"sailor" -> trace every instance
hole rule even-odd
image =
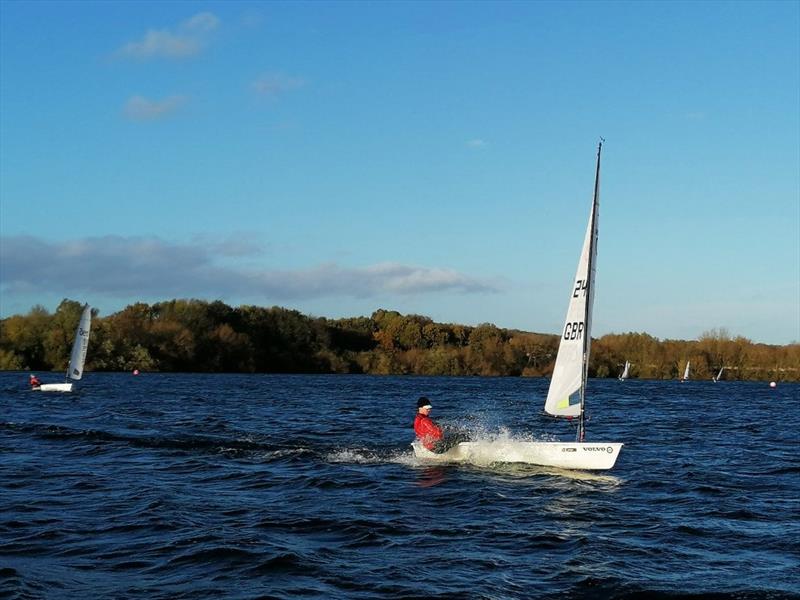
[[[31,374],[29,378],[29,382],[32,389],[38,389],[41,385],[41,383],[36,376],[37,375]]]
[[[426,449],[435,453],[443,453],[459,443],[470,439],[464,432],[446,432],[433,421],[429,416],[432,406],[429,399],[423,396],[418,399],[417,403],[418,411],[415,418],[414,425],[414,429],[418,438]]]
[[[414,423],[414,430],[424,447],[431,451],[436,452],[436,445],[443,437],[443,430],[428,416],[432,408],[429,399],[423,396],[419,398],[417,403],[418,409]]]

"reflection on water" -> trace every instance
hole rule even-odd
[[[417,481],[417,486],[424,488],[432,487],[438,485],[446,480],[446,469],[442,467],[427,467],[422,470]]]

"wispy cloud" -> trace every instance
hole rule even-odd
[[[127,43],[116,52],[117,56],[124,58],[143,60],[158,58],[178,59],[190,57],[198,54],[208,44],[211,34],[219,25],[220,21],[213,13],[205,12],[195,15],[179,24],[175,30],[163,29],[149,29],[140,40]]]
[[[188,102],[188,97],[177,95],[170,96],[160,101],[154,100],[150,100],[142,96],[137,95],[130,98],[125,104],[123,108],[123,114],[131,120],[144,121],[150,121],[166,117],[178,110]]]
[[[302,87],[306,84],[305,80],[299,77],[291,77],[278,73],[266,73],[254,80],[251,85],[252,89],[260,95],[268,97],[275,97],[286,92]]]
[[[264,23],[264,18],[263,14],[259,11],[255,10],[248,10],[241,16],[240,21],[241,25],[247,28],[252,29],[260,27]]]
[[[215,30],[221,21],[212,13],[208,12],[203,12],[193,16],[181,24],[181,29],[187,32],[197,34],[204,34]]]
[[[475,148],[476,149],[484,147],[487,143],[482,139],[471,139],[467,141],[467,146],[471,148]]]
[[[494,292],[498,289],[494,284],[447,268],[404,265],[396,263],[383,263],[359,267],[345,267],[332,263],[296,270],[250,269],[230,264],[231,258],[258,257],[263,249],[246,241],[242,244],[227,239],[210,244],[207,239],[186,243],[175,243],[152,237],[93,237],[61,242],[51,242],[31,236],[7,236],[0,240],[3,250],[0,260],[0,270],[3,274],[0,290],[10,296],[15,294],[48,293],[57,290],[64,294],[91,294],[128,299],[163,297],[261,298],[269,301],[284,300],[302,300],[330,297],[363,298],[384,295],[405,295],[453,292],[468,294]]]

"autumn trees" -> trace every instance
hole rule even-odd
[[[218,301],[179,299],[151,304],[137,303],[107,317],[94,318],[87,360],[88,370],[122,371],[137,369],[144,371],[414,374],[435,375],[550,376],[557,352],[558,336],[498,328],[488,323],[472,326],[435,322],[428,317],[378,309],[371,316],[340,319],[315,318],[286,308],[245,305],[234,308]],[[800,380],[800,344],[772,346],[729,335],[723,328],[706,331],[696,340],[660,340],[645,333],[609,334],[593,341],[589,373],[593,377],[617,377],[626,360],[632,362],[631,377],[647,379],[676,379],[688,359],[692,363],[692,379],[710,379],[724,365],[725,379]],[[82,304],[64,299],[53,314],[38,305],[25,315],[15,315],[0,321],[0,369],[60,370],[65,367]]]

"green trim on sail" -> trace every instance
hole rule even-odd
[[[559,409],[565,409],[577,404],[580,404],[580,389],[578,389],[568,396],[560,400],[559,400],[556,406]]]

